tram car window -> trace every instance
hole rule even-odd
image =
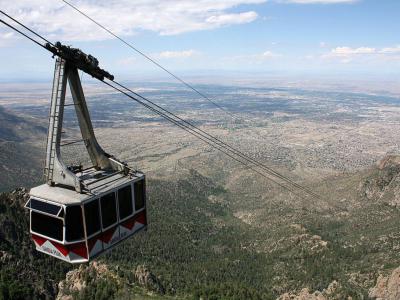
[[[29,204],[30,209],[43,212],[47,214],[49,214],[57,216],[60,212],[61,208],[62,210],[61,206],[55,205],[47,202],[36,200],[38,199],[31,198]]]
[[[60,241],[64,240],[63,239],[63,221],[60,219],[46,215],[33,211],[31,211],[31,228],[32,232]]]
[[[139,180],[134,183],[134,191],[135,205],[135,209],[136,211],[141,209],[144,207],[145,203],[145,190],[144,192],[145,187],[144,180]]]
[[[82,218],[82,210],[80,205],[76,205],[72,206],[67,206],[66,211],[66,241],[70,242],[84,239],[83,221]]]
[[[133,213],[132,191],[132,189],[131,184],[128,185],[118,190],[118,198],[119,216],[120,220],[122,220],[132,215]]]
[[[85,216],[85,225],[86,223],[87,236],[90,236],[100,231],[100,223],[99,210],[99,206],[98,199],[95,200],[85,204],[84,206]]]
[[[104,195],[100,198],[101,208],[102,221],[103,229],[105,229],[115,224],[116,224],[117,220],[116,203],[115,194],[114,192]]]

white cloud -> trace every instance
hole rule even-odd
[[[356,48],[344,47],[338,47],[331,50],[331,55],[333,56],[344,57],[361,54],[372,54],[376,53],[376,49],[375,48],[363,47]]]
[[[5,32],[1,33],[0,31],[0,47],[5,47],[11,45],[13,40],[14,40],[15,36],[14,32]]]
[[[353,3],[358,1],[360,0],[281,0],[281,2],[289,3],[306,4],[328,4],[345,3]]]
[[[282,57],[282,55],[268,50],[264,52],[256,54],[241,55],[235,56],[225,57],[224,60],[227,61],[239,63],[254,64],[261,64],[266,62],[267,61]]]
[[[7,32],[1,35],[2,40],[3,39],[9,39],[13,37],[14,35],[14,33],[12,32]]]
[[[111,0],[107,1],[93,0],[69,0],[73,4],[114,32],[119,35],[129,36],[143,30],[153,31],[161,35],[172,35],[201,30],[209,30],[221,27],[252,22],[259,16],[253,11],[246,11],[235,13],[229,12],[232,8],[245,4],[261,4],[268,0],[199,0],[195,1],[189,0],[138,0],[134,1],[128,0]],[[41,33],[54,39],[69,40],[102,40],[112,37],[59,0],[20,0],[16,1],[0,0],[0,6],[3,10]]]
[[[150,56],[151,57],[160,61],[163,60],[183,60],[187,58],[189,58],[196,57],[201,55],[201,52],[191,49],[190,50],[174,51],[164,51],[157,53],[151,53]],[[127,56],[127,57],[117,60],[116,63],[120,66],[135,66],[139,65],[143,63],[143,61],[137,58],[139,57],[135,56]]]
[[[400,54],[400,44],[399,46],[393,47],[389,47],[381,49],[379,52],[383,54]]]
[[[271,51],[266,51],[260,55],[256,56],[259,58],[263,60],[267,59],[274,58],[281,56],[281,55],[274,53]]]
[[[224,26],[226,24],[238,24],[249,23],[253,21],[258,17],[257,13],[253,11],[249,11],[249,12],[240,13],[236,14],[231,14],[215,15],[208,18],[207,18],[206,22],[220,26]]]
[[[174,51],[165,51],[155,54],[153,54],[153,57],[156,57],[160,59],[168,59],[187,58],[192,57],[199,54],[199,52],[191,49],[192,50]]]
[[[337,47],[333,49],[328,53],[322,55],[321,57],[325,59],[338,59],[344,63],[348,63],[356,60],[361,61],[369,60],[373,59],[377,60],[399,59],[400,57],[400,46],[392,47],[388,47],[380,49],[369,47],[363,47],[353,48],[345,46],[341,47]]]

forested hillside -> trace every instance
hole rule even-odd
[[[46,127],[38,119],[30,120],[28,118],[17,116],[0,106],[0,192],[9,190],[16,187],[21,184],[28,185],[34,184],[40,182],[42,176],[41,163],[44,157],[43,153],[40,151],[46,134]]]
[[[242,222],[233,215],[228,199],[234,199],[234,195],[198,172],[191,170],[177,181],[159,180],[148,180],[149,194],[148,201],[149,229],[133,237],[98,259],[95,264],[74,267],[34,251],[28,235],[28,217],[22,206],[26,198],[26,190],[20,190],[1,195],[0,203],[1,295],[6,299],[54,298],[57,294],[60,299],[170,299],[275,299],[288,293],[319,291],[327,299],[344,299],[350,296],[354,299],[366,298],[380,274],[387,274],[400,264],[400,259],[395,250],[399,246],[400,238],[396,232],[400,212],[388,205],[361,197],[359,204],[363,209],[348,210],[347,214],[339,208],[319,214],[309,211],[296,212],[284,205],[272,208],[268,220],[277,224],[266,227]],[[343,188],[347,184],[358,187],[348,193],[362,193],[363,183],[384,172],[371,171],[363,175],[357,174],[350,178],[337,180],[333,183]]]

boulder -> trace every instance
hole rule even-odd
[[[369,290],[369,297],[373,299],[380,300],[396,300],[400,299],[400,267],[392,272],[389,276],[385,276],[381,275],[378,277],[377,282],[375,286]]]

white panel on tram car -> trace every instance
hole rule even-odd
[[[102,233],[101,240],[103,243],[104,250],[109,248],[120,241],[120,237],[119,226],[114,226],[116,227],[111,228],[106,231]]]
[[[128,237],[146,226],[147,222],[146,221],[146,211],[144,210],[136,214],[131,218],[125,221],[120,224],[120,230],[121,238],[124,238]]]
[[[100,240],[98,235],[96,238],[96,236],[91,239],[88,240],[89,254],[90,257],[93,257],[103,251],[103,244],[101,240],[101,238]]]

